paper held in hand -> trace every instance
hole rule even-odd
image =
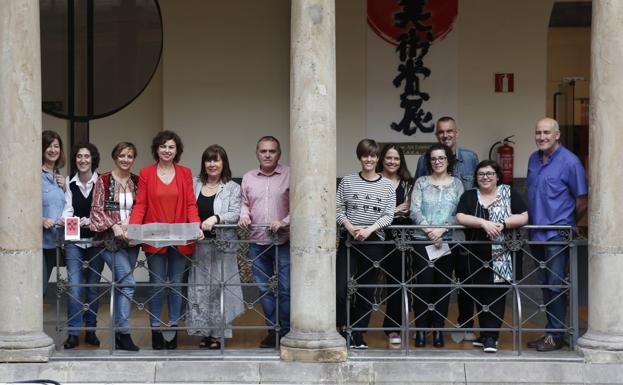
[[[199,223],[151,223],[142,225],[132,224],[128,225],[127,237],[133,242],[144,243],[157,248],[168,246],[184,245],[197,240],[199,235]]]
[[[451,251],[448,243],[444,242],[445,243],[441,243],[439,247],[435,244],[430,245],[425,247],[426,250],[430,261],[435,260],[443,256],[448,255],[452,252]]]
[[[64,219],[64,240],[80,240],[80,217],[68,217]]]

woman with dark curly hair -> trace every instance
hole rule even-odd
[[[97,254],[96,248],[90,243],[79,243],[65,242],[65,257],[69,287],[67,313],[68,337],[64,345],[64,349],[71,349],[79,345],[79,328],[84,325],[92,329],[97,326],[97,316],[99,301],[99,288],[95,286],[100,282],[104,262]],[[97,147],[91,143],[79,143],[73,146],[70,158],[77,171],[72,178],[68,176],[66,182],[67,188],[65,194],[66,203],[62,218],[78,217],[79,219],[81,241],[91,241],[94,233],[89,229],[90,223],[90,215],[94,188],[98,178],[97,169],[99,165],[100,157]],[[100,342],[96,335],[94,330],[87,330],[85,336],[85,342],[90,345],[99,346]],[[85,300],[89,310],[83,311],[82,298],[84,294]],[[86,283],[93,286],[85,287],[79,285]],[[88,266],[85,270],[83,264]]]
[[[193,189],[193,180],[191,170],[178,164],[183,152],[183,145],[179,136],[174,132],[165,130],[158,133],[153,139],[151,148],[155,163],[142,169],[139,176],[139,185],[135,203],[130,218],[130,224],[167,223],[195,223],[197,228],[198,239],[203,239],[204,235],[200,227],[200,219]],[[156,350],[177,348],[177,330],[175,330],[173,338],[165,342],[163,334],[160,330],[161,324],[176,329],[182,317],[182,282],[188,259],[195,249],[195,243],[158,248],[143,243],[142,247],[147,257],[149,267],[150,283],[159,285],[150,287],[150,323],[152,330],[152,347]],[[172,283],[168,290],[168,323],[161,319],[164,293],[162,285],[166,282]]]
[[[460,197],[464,190],[461,180],[452,176],[455,158],[450,148],[444,144],[436,143],[429,148],[425,155],[425,162],[429,175],[417,178],[412,193],[410,215],[416,225],[429,225],[433,226],[454,225],[457,205]],[[418,284],[449,284],[452,273],[452,256],[448,253],[433,260],[434,267],[429,266],[430,257],[426,247],[432,245],[439,247],[452,238],[452,232],[442,227],[426,227],[415,231],[415,239],[428,242],[414,245],[415,250],[414,261],[415,279]],[[447,318],[449,302],[449,287],[419,287],[414,289],[414,304],[415,324],[416,328],[443,328],[445,318]],[[423,347],[426,343],[426,330],[417,330],[415,336],[415,347]],[[436,329],[433,333],[433,347],[444,347],[444,340],[442,331]],[[434,304],[434,310],[429,310],[429,304]]]

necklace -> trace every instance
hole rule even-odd
[[[158,164],[157,170],[160,175],[165,176],[170,175],[175,171],[174,167],[166,168],[162,167],[159,165]]]

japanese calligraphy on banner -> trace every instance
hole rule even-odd
[[[458,75],[456,22],[458,10],[458,0],[367,0],[368,21],[367,38],[367,117],[367,136],[381,142],[435,142],[434,131],[435,120],[443,116],[457,117],[457,79]]]

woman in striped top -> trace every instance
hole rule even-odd
[[[391,224],[395,210],[396,196],[395,189],[391,182],[376,172],[379,150],[377,143],[370,139],[363,139],[357,146],[356,153],[361,165],[361,171],[344,177],[340,183],[337,191],[336,204],[337,223],[340,228],[346,230],[354,240],[362,242],[369,241],[383,241],[385,236],[383,228]],[[370,285],[375,283],[378,271],[373,262],[383,259],[384,251],[384,244],[355,244],[350,249],[350,264],[348,262],[348,256],[346,244],[347,235],[343,233],[337,256],[336,280],[337,326],[341,329],[348,326],[355,328],[367,328],[373,301],[374,287],[359,287],[350,304],[350,319],[346,320],[347,288],[349,276],[353,275],[358,284]],[[360,330],[355,330],[352,334],[350,346],[356,349],[366,349],[367,345]]]

